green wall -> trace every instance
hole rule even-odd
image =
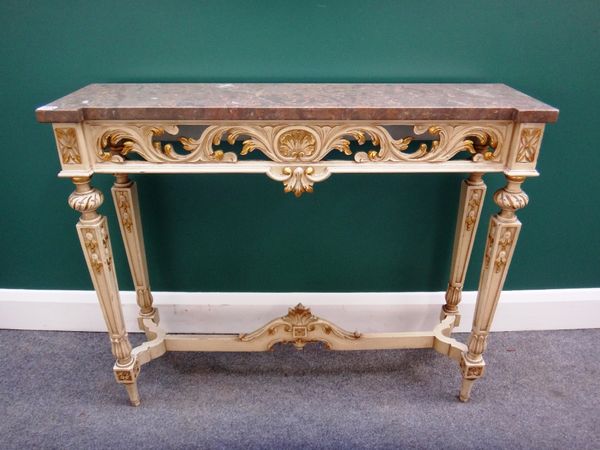
[[[72,184],[54,177],[59,169],[50,126],[35,123],[34,108],[93,82],[503,82],[561,109],[559,123],[547,127],[539,169],[543,175],[524,184],[532,202],[520,215],[524,227],[507,284],[508,289],[600,287],[600,149],[596,148],[599,119],[600,2],[594,1],[331,1],[44,1],[2,0],[0,8],[2,143],[0,170],[0,288],[87,289],[91,287],[74,229],[77,216],[65,203]],[[315,193],[298,199],[282,193],[282,185],[261,175],[143,176],[140,191],[152,283],[155,290],[228,291],[441,291],[446,286],[460,175],[336,175],[316,186]],[[120,283],[125,290],[131,286],[111,204],[108,200],[101,210],[110,217]],[[476,288],[485,235],[479,232],[466,288]],[[486,177],[492,192],[504,182],[500,174]],[[95,184],[108,193],[111,177],[95,176]],[[485,217],[495,210],[488,195]]]

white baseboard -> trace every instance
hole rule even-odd
[[[397,293],[207,293],[155,292],[154,298],[160,312],[161,324],[170,333],[227,333],[252,331],[276,317],[287,314],[287,308],[301,302],[315,313],[351,331],[374,332],[430,330],[439,319],[439,312],[445,295],[441,292]],[[503,292],[495,317],[493,331],[600,328],[600,288],[582,289],[528,290]],[[106,331],[95,293],[90,291],[25,290],[0,289],[0,328],[11,329],[81,331]],[[122,301],[127,330],[131,332],[137,331],[137,309],[134,292],[122,292]],[[465,292],[461,303],[462,321],[458,331],[469,331],[473,314],[476,292]]]

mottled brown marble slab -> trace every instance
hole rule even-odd
[[[557,120],[558,110],[503,84],[266,84],[92,84],[35,110],[39,122],[79,122],[85,120],[379,120],[510,120],[518,122],[553,122]]]

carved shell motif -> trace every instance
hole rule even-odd
[[[296,158],[310,157],[316,152],[316,140],[312,134],[304,130],[295,129],[293,130],[287,131],[279,136],[278,141],[279,152],[283,157],[298,159]]]

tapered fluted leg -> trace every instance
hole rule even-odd
[[[69,196],[69,205],[74,209],[80,212],[81,216],[76,227],[90,275],[97,295],[108,330],[111,343],[112,352],[116,359],[114,371],[117,382],[125,384],[132,404],[136,406],[140,403],[137,392],[136,381],[139,371],[139,365],[136,360],[131,354],[132,348],[125,328],[117,281],[114,269],[112,252],[106,218],[98,214],[96,210],[103,202],[103,195],[99,190],[90,187],[90,177],[77,177],[72,179],[75,185],[75,191]]]
[[[461,363],[463,381],[459,397],[463,401],[467,401],[474,381],[482,376],[485,370],[485,363],[482,356],[486,348],[488,336],[496,308],[506,277],[521,227],[521,224],[514,212],[526,206],[528,202],[528,196],[520,189],[525,177],[507,176],[507,185],[495,193],[494,200],[501,209],[499,213],[495,214],[490,221],[486,247],[472,329],[468,342],[468,351],[462,354]]]
[[[143,234],[136,184],[128,178],[127,174],[117,174],[115,182],[112,188],[112,194],[117,213],[119,223],[129,265],[135,287],[138,305],[140,309],[140,329],[144,329],[141,322],[145,318],[150,318],[158,325],[158,312],[153,306],[153,300],[150,288]]]
[[[472,173],[469,178],[463,181],[461,188],[460,200],[455,235],[449,283],[445,298],[447,303],[442,307],[441,316],[442,321],[448,315],[456,315],[455,326],[459,324],[460,317],[458,306],[460,302],[466,274],[480,217],[486,190],[486,186],[483,181],[481,173]]]

